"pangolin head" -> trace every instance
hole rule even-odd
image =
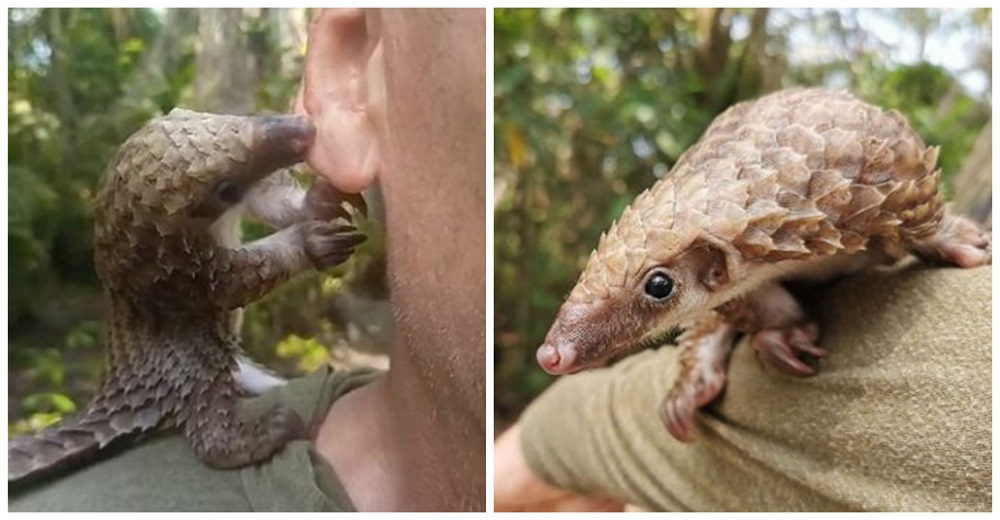
[[[175,108],[167,115],[153,120],[126,140],[111,162],[98,205],[100,211],[119,214],[106,216],[114,220],[124,218],[133,222],[154,222],[158,227],[187,226],[194,222],[211,223],[231,207],[238,205],[249,188],[255,183],[278,169],[300,162],[315,134],[315,128],[306,118],[295,116],[236,116],[201,113]]]
[[[651,191],[643,192],[602,237],[597,248],[591,255],[585,269],[558,314],[537,354],[538,363],[551,374],[565,374],[604,364],[610,359],[644,346],[662,342],[690,312],[705,301],[698,274],[698,262],[715,262],[714,251],[690,247],[697,239],[697,230],[678,221],[663,202],[672,197],[673,188],[666,178]]]

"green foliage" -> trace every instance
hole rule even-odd
[[[329,351],[327,347],[314,338],[303,338],[293,333],[277,345],[276,354],[282,358],[294,358],[298,359],[298,367],[302,370],[308,372],[326,364],[330,358]]]
[[[869,101],[901,111],[928,142],[942,145],[941,164],[947,175],[958,170],[976,135],[989,117],[989,106],[967,94],[949,70],[928,63],[904,64],[888,61],[889,46],[879,42],[858,20],[873,13],[843,10],[689,9],[582,9],[495,9],[494,103],[495,187],[502,195],[495,206],[495,392],[498,413],[515,413],[552,381],[535,364],[534,354],[563,299],[572,286],[602,232],[640,192],[662,177],[721,110],[740,100],[793,84],[847,87]],[[936,13],[902,13],[878,12],[905,33],[942,23]],[[789,56],[800,46],[823,45],[837,50],[792,62]]]
[[[36,315],[41,297],[64,281],[77,280],[94,283],[90,242],[94,187],[115,144],[151,113],[128,112],[111,116],[106,111],[122,94],[124,83],[137,66],[137,61],[158,28],[158,20],[151,12],[112,10],[15,9],[8,12],[9,41],[8,62],[9,227],[11,296],[8,313],[13,326]]]

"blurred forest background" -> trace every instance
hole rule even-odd
[[[638,193],[666,174],[679,155],[700,136],[714,116],[735,102],[794,85],[846,88],[867,101],[902,112],[926,142],[942,146],[940,162],[950,191],[960,176],[960,204],[981,219],[988,219],[991,205],[991,10],[704,9],[648,10],[495,10],[495,311],[495,402],[498,428],[512,419],[553,380],[536,365],[534,353],[602,233]]]
[[[8,282],[8,367],[8,420],[10,434],[45,425],[83,405],[96,388],[103,365],[106,309],[94,271],[91,246],[95,189],[114,148],[149,119],[181,105],[195,110],[230,113],[287,112],[299,84],[310,11],[303,9],[9,9],[8,14]],[[391,333],[384,271],[385,259],[382,234],[369,232],[369,239],[348,262],[331,271],[303,275],[246,311],[243,343],[252,357],[288,375],[309,371],[323,364],[387,366],[384,349]],[[262,225],[246,224],[245,240],[269,233]],[[379,210],[377,194],[368,194],[370,211],[376,221]]]

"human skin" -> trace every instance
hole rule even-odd
[[[499,512],[620,512],[624,510],[625,504],[612,498],[594,495],[584,495],[548,484],[534,473],[527,464],[521,446],[521,425],[517,422],[496,440],[494,448],[494,511]]]
[[[358,510],[485,510],[485,134],[485,10],[339,10],[320,12],[310,29],[303,84],[296,110],[311,117],[319,132],[307,160],[320,176],[344,192],[359,192],[378,182],[385,200],[388,266],[396,333],[390,352],[391,367],[384,377],[343,397],[332,406],[315,439],[316,449],[333,466]]]

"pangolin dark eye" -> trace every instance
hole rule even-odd
[[[239,202],[241,197],[241,191],[239,186],[235,182],[228,180],[223,180],[216,186],[215,193],[219,201],[228,204],[235,204]]]
[[[644,289],[646,294],[658,301],[662,301],[672,294],[674,286],[673,280],[665,273],[661,271],[654,271],[647,280]]]

